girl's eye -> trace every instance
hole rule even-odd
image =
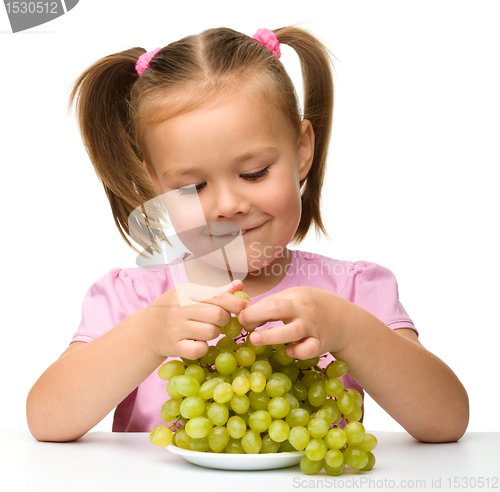
[[[202,183],[200,184],[195,186],[191,186],[180,188],[178,189],[178,193],[181,195],[185,195],[196,194],[202,190],[206,184],[207,183]]]
[[[244,179],[250,181],[254,181],[265,176],[269,173],[269,168],[267,167],[262,170],[251,174],[240,175],[244,178]]]
[[[262,170],[254,173],[241,175],[241,177],[248,181],[255,181],[259,179],[268,175],[269,171],[268,166]],[[178,190],[179,194],[184,195],[199,193],[206,185],[206,183],[202,183],[195,186],[191,186],[180,188]]]

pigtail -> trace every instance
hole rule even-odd
[[[135,250],[139,252],[128,240],[129,230],[128,218],[132,211],[157,195],[149,175],[144,165],[141,151],[135,143],[134,131],[129,112],[129,101],[131,89],[139,77],[135,69],[135,65],[139,56],[146,51],[141,48],[134,48],[108,56],[98,61],[88,68],[74,83],[69,100],[69,110],[75,102],[78,122],[84,144],[98,176],[102,183],[110,204],[116,225],[127,244]],[[137,241],[143,246],[148,247],[152,242],[145,239]]]
[[[312,223],[314,221],[317,233],[321,232],[328,238],[326,231],[321,218],[321,193],[326,167],[327,156],[332,127],[334,92],[331,55],[325,46],[316,38],[304,30],[293,26],[289,26],[274,31],[280,43],[288,45],[294,49],[299,57],[302,69],[304,92],[304,107],[303,118],[311,122],[315,135],[314,160],[309,174],[300,184],[303,189],[301,194],[302,206],[302,213],[299,225],[293,238],[293,242],[301,242],[305,237]]]

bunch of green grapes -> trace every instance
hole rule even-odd
[[[161,409],[161,419],[172,424],[156,426],[151,432],[150,439],[153,444],[162,447],[172,444],[184,449],[203,452],[228,453],[274,453],[306,450],[299,467],[307,475],[316,474],[324,468],[329,475],[341,475],[345,466],[364,471],[371,470],[376,461],[372,451],[378,444],[375,436],[366,432],[360,420],[362,416],[362,398],[359,392],[351,388],[346,389],[339,378],[347,373],[348,367],[345,361],[335,360],[323,369],[318,366],[320,357],[299,361],[286,354],[286,345],[254,346],[246,335],[236,315],[221,329],[224,335],[215,346],[210,346],[206,355],[197,360],[172,360],[159,367],[159,377],[168,381],[167,392],[170,398]],[[250,300],[244,292],[238,291],[234,295]]]

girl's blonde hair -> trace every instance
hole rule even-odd
[[[250,96],[262,96],[282,113],[290,123],[290,128],[298,135],[302,117],[311,122],[315,135],[314,159],[309,174],[300,182],[301,192],[302,216],[291,242],[301,243],[314,222],[317,235],[320,231],[328,237],[321,218],[320,204],[333,116],[333,84],[331,56],[327,48],[315,37],[303,29],[292,26],[274,30],[280,44],[290,45],[298,55],[302,69],[304,92],[304,110],[301,116],[295,89],[283,65],[269,49],[245,34],[226,28],[209,29],[197,35],[188,36],[161,49],[141,76],[134,70],[137,59],[146,51],[141,48],[134,48],[105,57],[88,68],[75,82],[70,95],[69,108],[75,103],[78,121],[84,144],[108,198],[117,228],[127,244],[137,251],[128,239],[130,235],[128,219],[132,211],[158,195],[148,172],[153,172],[143,140],[144,129],[172,117],[193,110],[237,91],[249,91]],[[163,236],[158,230],[152,239],[150,230],[141,237],[133,236],[144,248],[156,247],[156,240]]]

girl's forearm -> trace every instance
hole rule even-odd
[[[144,319],[147,310],[142,310],[129,317],[108,332],[98,338],[63,355],[47,369],[37,381],[29,393],[27,401],[27,417],[30,430],[34,437],[41,441],[72,441],[82,436],[100,421],[160,365],[166,359],[157,354],[151,349],[143,335]]]
[[[445,442],[458,440],[464,433],[467,427],[469,418],[469,406],[467,392],[452,370],[442,361],[418,343],[411,340],[396,332],[365,310],[353,304],[343,322],[348,323],[350,334],[349,341],[343,349],[334,354],[335,357],[346,361],[349,366],[349,373],[370,395],[379,404],[415,438],[427,442]]]

